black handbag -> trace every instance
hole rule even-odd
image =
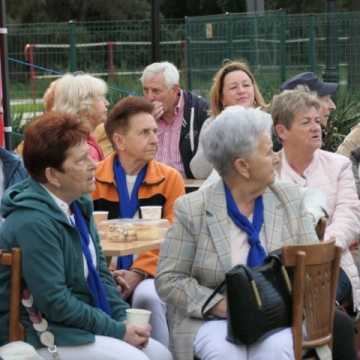
[[[251,268],[244,265],[236,265],[231,270],[226,273],[225,279],[214,291],[202,307],[202,313],[205,319],[209,317],[205,312],[206,307],[217,293],[222,293],[226,287],[227,308],[228,314],[227,322],[228,326],[227,333],[227,340],[235,344],[250,345],[270,335],[275,332],[285,328],[291,326],[291,285],[289,277],[285,268],[282,264],[280,258],[276,255],[269,255],[262,266]]]

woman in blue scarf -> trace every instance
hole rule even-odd
[[[205,156],[222,177],[212,184],[178,199],[174,209],[175,217],[174,223],[161,247],[156,286],[160,296],[167,303],[167,313],[172,349],[177,360],[191,360],[195,354],[199,359],[256,360],[260,359],[275,360],[287,360],[294,359],[292,336],[290,328],[283,329],[248,347],[233,344],[226,341],[227,327],[227,308],[225,296],[218,293],[204,310],[217,321],[204,321],[202,314],[202,307],[213,291],[223,280],[226,272],[238,264],[246,264],[251,267],[260,265],[268,253],[281,247],[286,244],[313,243],[318,241],[310,215],[305,211],[303,205],[304,195],[295,185],[274,182],[274,166],[277,160],[273,152],[271,136],[272,120],[270,115],[258,109],[245,108],[238,106],[232,106],[225,109],[213,122],[205,132],[202,140]]]
[[[108,271],[100,246],[92,215],[92,202],[88,194],[95,189],[95,164],[89,155],[87,140],[88,130],[75,115],[50,112],[36,119],[26,131],[23,156],[30,178],[11,188],[4,196],[1,210],[5,220],[0,232],[0,248],[5,249],[20,247],[22,254],[22,273],[24,286],[21,321],[25,329],[26,341],[37,348],[40,355],[46,359],[53,359],[51,352],[58,352],[61,359],[114,359],[158,359],[171,360],[171,356],[167,349],[150,338],[151,327],[126,324],[126,313],[127,303],[119,297],[115,283]],[[7,341],[8,323],[8,304],[0,301],[0,346]],[[0,299],[8,298],[9,273],[4,267],[0,267]]]

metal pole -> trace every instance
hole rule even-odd
[[[11,119],[9,99],[9,81],[8,58],[7,38],[6,17],[6,11],[5,0],[1,0],[0,28],[0,56],[2,85],[2,100],[4,120],[5,141],[5,145],[6,149],[11,150],[12,146],[11,144],[12,136]]]
[[[316,72],[316,44],[315,40],[316,34],[315,25],[316,27],[315,18],[313,15],[310,15],[308,19],[309,31],[309,41],[308,54],[310,69],[310,71],[315,72]]]
[[[247,10],[248,13],[264,13],[264,8],[265,10],[264,4],[264,0],[246,0]]]
[[[69,27],[69,61],[70,59],[69,70],[71,72],[75,72],[77,69],[77,52],[76,43],[77,41],[76,36],[76,21],[72,20],[68,21]]]
[[[160,61],[160,7],[159,0],[152,0],[152,62],[156,62]]]
[[[336,0],[327,0],[327,48],[326,67],[324,75],[324,80],[330,82],[338,82],[339,78],[338,77],[337,54],[336,52],[337,44],[337,38],[336,15]]]
[[[287,33],[287,15],[284,11],[280,13],[279,22],[279,29],[280,35],[279,33],[280,45],[280,77],[281,83],[285,81],[287,77],[287,51],[286,47]]]
[[[191,36],[190,18],[186,16],[185,17],[185,35],[186,39],[185,46],[186,64],[187,82],[187,89],[191,91],[192,89],[192,48],[191,39],[190,34]]]

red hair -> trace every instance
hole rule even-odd
[[[42,183],[47,183],[45,171],[48,166],[62,171],[62,166],[67,156],[67,152],[70,148],[79,144],[90,136],[87,127],[82,123],[78,117],[70,114],[52,112],[48,112],[35,119],[26,130],[25,135],[23,153],[24,164],[32,178]]]

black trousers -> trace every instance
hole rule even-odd
[[[346,312],[337,309],[335,313],[334,325],[333,332],[333,360],[357,360],[357,356],[355,346],[355,324],[354,319],[349,316]]]
[[[352,286],[350,280],[344,270],[340,268],[338,283],[337,285],[336,298],[339,304],[344,305],[346,305],[347,308],[352,309],[353,305],[352,294]]]

